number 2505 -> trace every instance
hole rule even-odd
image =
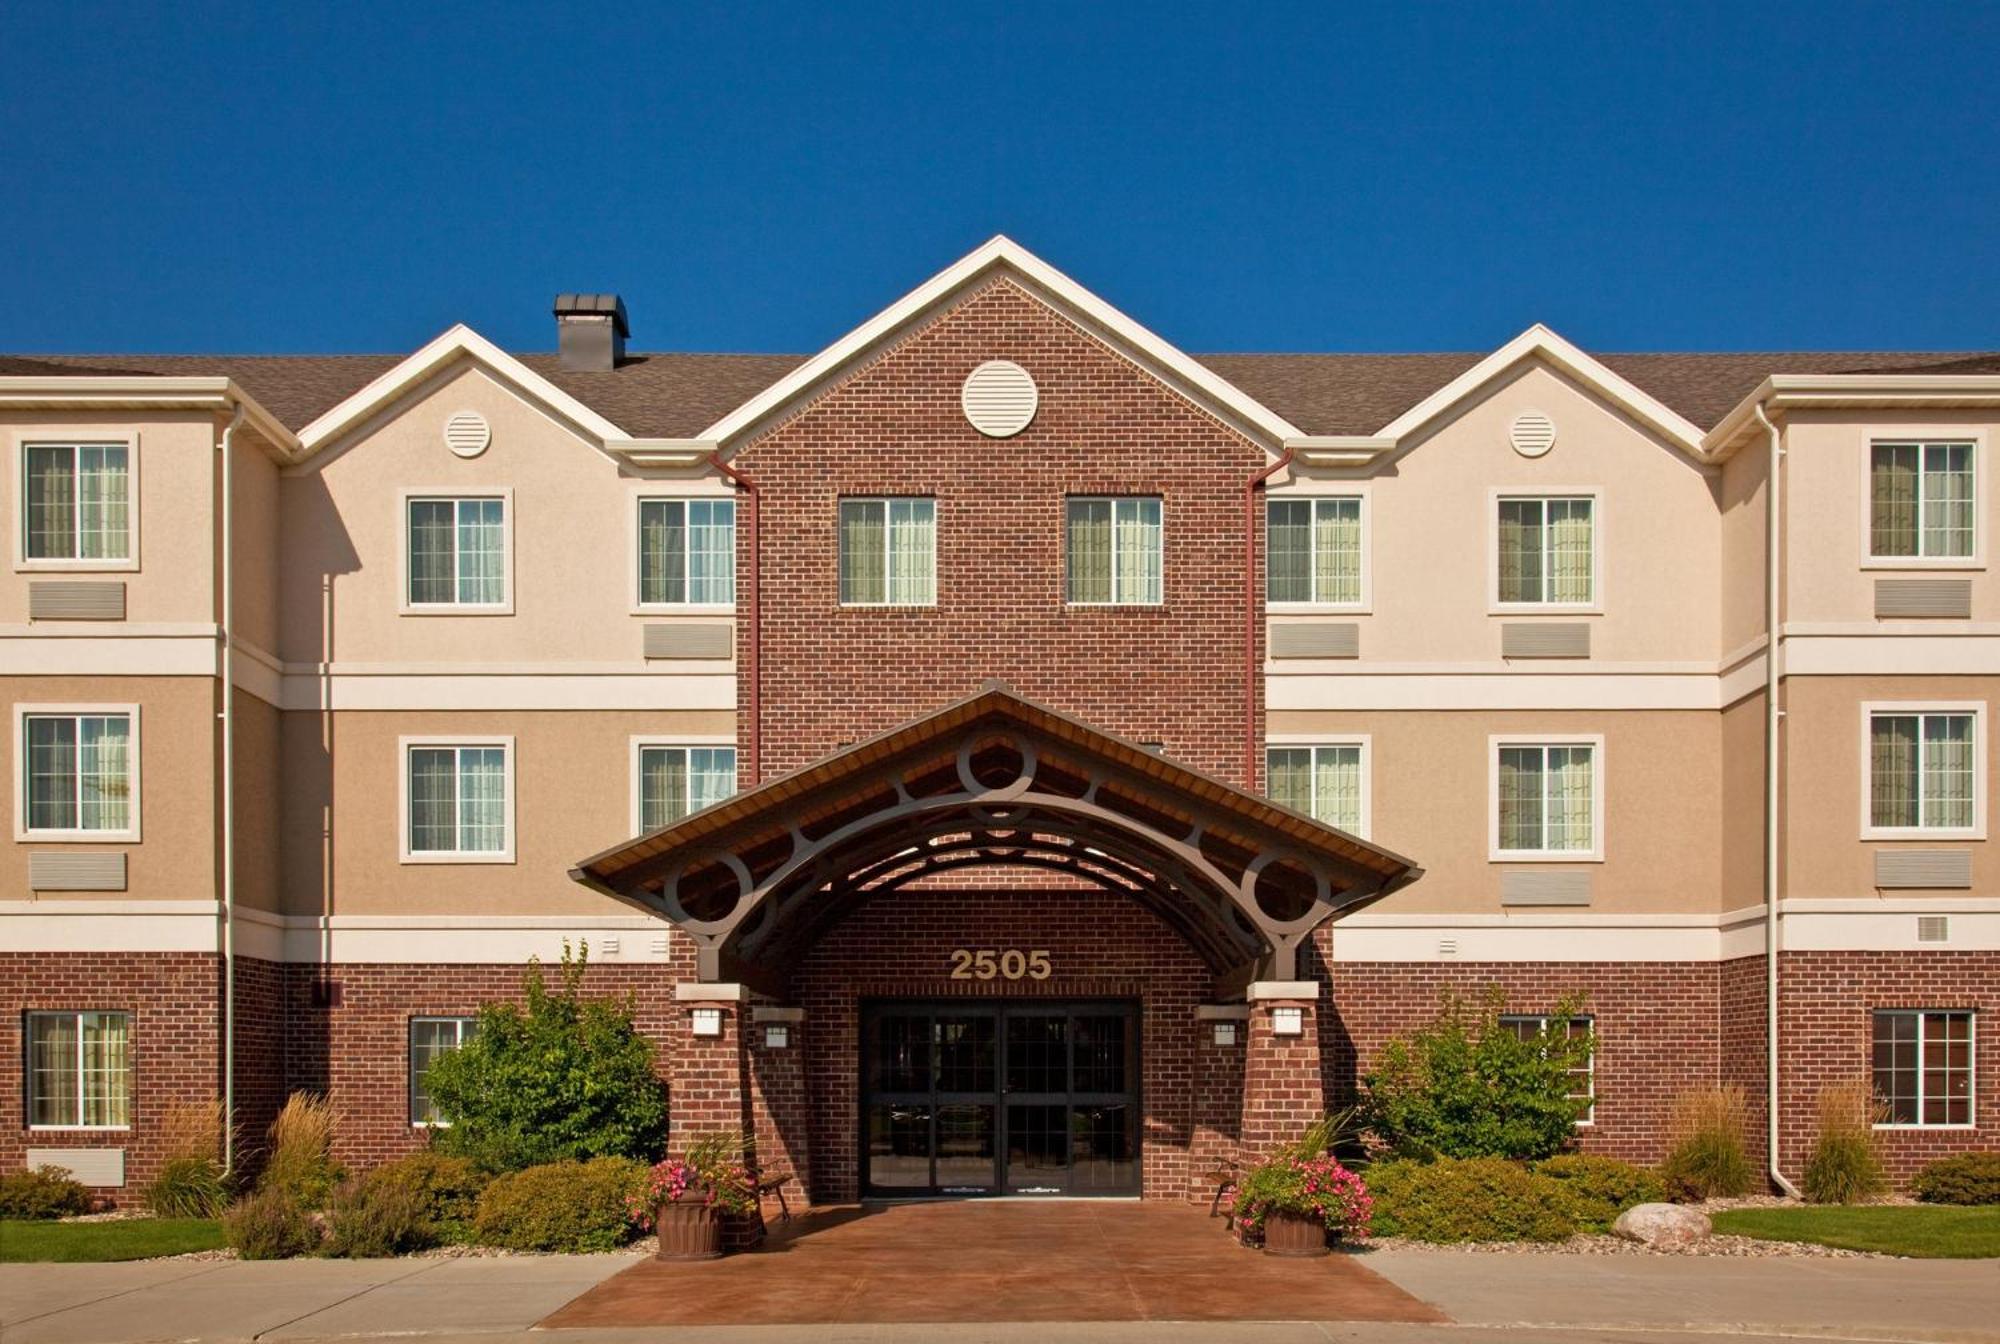
[[[956,980],[973,979],[989,981],[997,977],[1009,980],[1033,979],[1038,981],[1048,979],[1053,970],[1049,955],[1045,950],[1022,951],[1017,949],[961,949],[950,951],[951,969],[949,977]]]

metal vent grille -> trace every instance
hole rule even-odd
[[[469,410],[453,414],[446,423],[443,433],[445,444],[452,453],[462,458],[472,458],[482,454],[491,443],[491,426],[481,414]]]
[[[1359,624],[1352,622],[1286,622],[1271,625],[1269,633],[1269,656],[1274,659],[1309,658],[1357,658],[1359,651]]]
[[[29,887],[35,891],[123,891],[127,889],[126,855],[120,852],[42,851],[29,853]]]
[[[961,392],[961,405],[966,418],[981,433],[992,438],[1007,438],[1019,434],[1032,421],[1038,407],[1038,391],[1032,377],[1020,366],[1009,361],[995,360],[978,365],[966,379]]]
[[[726,660],[733,655],[733,626],[728,623],[676,623],[647,624],[644,628],[644,656],[648,659],[679,659]]]
[[[1509,441],[1514,450],[1523,456],[1533,458],[1542,456],[1549,452],[1556,438],[1556,430],[1551,417],[1538,411],[1527,411],[1516,417],[1509,429]]]
[[[67,1169],[76,1181],[88,1187],[101,1188],[121,1187],[125,1185],[125,1151],[121,1148],[31,1148],[25,1152],[25,1168],[32,1169],[44,1166],[55,1166]]]
[[[1580,622],[1555,623],[1549,622],[1519,623],[1511,622],[1502,624],[1502,658],[1587,658],[1590,654],[1590,625]]]
[[[1949,922],[1947,916],[1919,916],[1917,922],[1917,941],[1925,943],[1940,943],[1947,942],[1949,938]]]
[[[1879,618],[1969,618],[1971,613],[1971,585],[1969,579],[1877,579],[1875,586],[1875,615]]]
[[[1969,889],[1972,883],[1970,850],[1954,850],[1877,850],[1875,856],[1876,887],[1886,889]]]
[[[1503,871],[1501,875],[1501,904],[1506,905],[1550,905],[1573,906],[1588,905],[1591,897],[1591,875],[1587,872],[1570,870],[1552,871],[1516,869]]]
[[[64,620],[123,621],[126,616],[126,584],[118,581],[37,580],[29,583],[29,615],[31,620]]]

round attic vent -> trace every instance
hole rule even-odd
[[[1556,430],[1550,417],[1538,411],[1529,411],[1516,416],[1509,429],[1509,440],[1514,450],[1524,457],[1537,458],[1549,452],[1555,440]]]
[[[981,433],[992,438],[1007,438],[1019,434],[1033,420],[1038,406],[1038,393],[1035,383],[1025,369],[1009,361],[993,360],[982,364],[973,370],[962,386],[961,405],[966,418]]]
[[[491,436],[490,425],[482,415],[473,411],[462,411],[450,417],[444,428],[444,440],[450,451],[461,458],[473,458],[484,452],[490,444]]]

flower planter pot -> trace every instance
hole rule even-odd
[[[656,1221],[659,1243],[657,1259],[673,1261],[719,1259],[724,1253],[720,1212],[699,1192],[691,1190],[680,1201],[662,1201],[658,1208]]]
[[[1326,1256],[1330,1250],[1326,1226],[1318,1217],[1304,1217],[1272,1210],[1263,1219],[1264,1254],[1292,1258]]]

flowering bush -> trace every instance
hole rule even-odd
[[[1267,1215],[1273,1211],[1320,1220],[1334,1237],[1367,1237],[1374,1203],[1362,1179],[1329,1155],[1308,1156],[1285,1152],[1253,1168],[1241,1181],[1234,1208],[1244,1228],[1261,1232]]]
[[[684,1159],[667,1158],[652,1167],[642,1193],[630,1199],[631,1218],[643,1229],[652,1230],[657,1208],[664,1203],[701,1202],[727,1213],[746,1214],[757,1208],[756,1186],[745,1159],[746,1144],[740,1135],[710,1135],[694,1141]]]

